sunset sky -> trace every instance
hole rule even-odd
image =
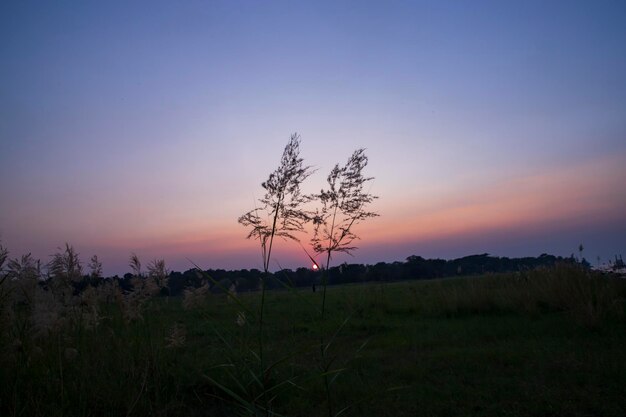
[[[344,163],[355,148],[365,148],[370,161],[365,174],[375,177],[370,191],[380,197],[372,207],[380,216],[356,227],[361,239],[354,257],[337,257],[334,263],[404,260],[408,255],[448,258],[486,252],[498,256],[571,255],[582,242],[585,256],[594,264],[626,252],[626,1],[365,2],[159,1],[140,2],[88,1],[29,2],[8,0],[0,2],[0,239],[14,257],[29,252],[46,262],[57,247],[69,241],[86,261],[95,253],[103,260],[106,275],[127,273],[129,253],[136,252],[144,262],[163,257],[171,270],[191,269],[190,258],[204,268],[262,268],[258,243],[245,240],[246,230],[236,221],[262,194],[261,182],[277,167],[283,149],[293,131],[302,135],[301,156],[318,170],[305,186],[306,191],[319,191],[334,163]],[[279,242],[275,259],[284,267],[310,266],[300,246],[289,242]]]

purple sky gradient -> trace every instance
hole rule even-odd
[[[64,241],[73,244],[85,261],[95,252],[104,260],[105,274],[125,273],[131,251],[144,259],[165,258],[172,270],[191,268],[188,257],[206,267],[249,268],[262,266],[258,249],[235,220],[262,194],[260,184],[275,167],[291,132],[302,134],[302,156],[319,170],[305,187],[316,192],[333,164],[345,161],[354,149],[364,146],[370,159],[367,174],[376,177],[371,191],[380,196],[374,207],[382,216],[358,227],[363,239],[354,257],[335,261],[371,262],[401,260],[412,254],[445,258],[485,252],[502,256],[570,255],[582,242],[589,260],[606,259],[626,251],[626,3],[617,1],[583,2],[242,2],[52,2],[4,1],[0,8],[0,238],[13,257],[29,252],[45,261]],[[299,246],[281,242],[275,255],[283,267],[309,265]]]

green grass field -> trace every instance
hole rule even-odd
[[[308,290],[267,292],[262,335],[257,318],[260,293],[239,294],[236,302],[224,295],[207,295],[199,305],[184,310],[182,298],[152,298],[144,307],[141,320],[126,321],[118,303],[101,304],[101,318],[96,326],[86,326],[68,319],[61,326],[40,335],[25,306],[17,306],[11,318],[3,321],[0,381],[0,416],[89,416],[132,415],[183,416],[256,415],[322,416],[335,415],[370,416],[626,416],[626,322],[625,317],[626,281],[591,275],[571,267],[553,270],[523,274],[381,284],[352,285],[328,288],[325,320],[318,319],[322,293]],[[263,359],[259,350],[262,336]]]

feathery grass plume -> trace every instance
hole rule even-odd
[[[52,260],[48,263],[49,284],[56,297],[62,302],[67,305],[71,303],[75,291],[74,284],[78,282],[82,279],[82,266],[78,254],[70,244],[66,242],[65,249],[58,248],[58,251],[52,255]]]
[[[130,259],[129,265],[133,273],[133,277],[130,279],[133,287],[133,294],[136,298],[140,299],[142,303],[158,293],[159,289],[153,278],[153,276],[149,275],[147,277],[143,274],[139,257],[134,253],[132,253]],[[156,271],[152,272],[155,274],[160,272]],[[164,261],[162,266],[164,269]]]
[[[183,295],[183,300],[182,305],[185,310],[190,310],[201,307],[205,304],[206,298],[209,293],[209,285],[208,283],[196,288],[189,288],[184,290]]]
[[[116,301],[120,309],[127,324],[136,321],[143,321],[143,311],[147,302],[156,291],[156,285],[145,279],[141,270],[141,263],[138,256],[133,252],[130,257],[129,264],[133,272],[131,280],[132,290],[126,293],[121,291],[118,287],[114,288],[114,293]]]
[[[65,243],[65,249],[58,248],[58,252],[52,255],[52,259],[48,266],[49,272],[52,279],[58,279],[67,282],[76,282],[82,280],[82,265],[80,261],[79,256],[74,249],[69,243]]]
[[[333,252],[341,252],[349,254],[357,248],[352,244],[358,237],[353,231],[353,226],[366,219],[378,216],[378,214],[365,208],[377,197],[364,190],[365,184],[374,178],[364,177],[363,171],[369,161],[363,149],[357,149],[342,168],[337,163],[327,177],[328,189],[323,189],[315,197],[321,204],[321,208],[317,209],[313,217],[314,233],[311,242],[313,249],[317,254],[326,254],[326,264],[322,274],[322,280],[323,292],[320,319],[324,320],[328,276],[327,276]],[[329,370],[333,360],[328,360],[328,346],[324,342],[324,337],[321,335],[320,344],[324,384],[329,417],[333,415],[333,405],[330,387],[334,379],[329,379]],[[316,266],[319,265],[311,257]]]
[[[147,278],[143,273],[141,267],[141,263],[138,256],[132,252],[129,265],[133,272],[133,277],[131,281],[133,288],[133,296],[142,304],[146,302],[151,297],[157,294],[159,290],[155,282],[149,274]],[[164,267],[164,261],[163,263],[163,269]],[[156,270],[155,273],[159,273]]]
[[[359,237],[352,231],[355,225],[369,218],[378,216],[376,212],[369,211],[365,208],[378,197],[364,191],[364,186],[374,177],[365,177],[363,171],[369,162],[364,149],[357,149],[342,168],[338,164],[333,168],[327,178],[328,189],[323,189],[315,196],[321,202],[321,208],[318,208],[313,218],[314,234],[311,243],[314,251],[319,254],[326,254],[326,271],[328,270],[333,252],[350,253],[357,248],[352,244]],[[323,317],[326,289],[326,274],[324,274],[324,292],[322,310]]]
[[[186,329],[184,325],[177,323],[170,328],[168,335],[165,338],[165,347],[171,349],[176,348],[180,348],[184,346],[186,341]]]
[[[30,253],[14,259],[9,259],[5,269],[4,264],[8,258],[8,251],[2,247],[0,251],[0,257],[2,274],[0,284],[0,334],[9,333],[16,329],[20,339],[26,338],[30,327],[27,319],[21,314],[17,314],[19,310],[26,308],[27,314],[31,313],[35,304],[35,298],[41,276],[41,269],[40,262],[32,257]]]
[[[67,324],[80,329],[84,323],[83,319],[88,306],[83,301],[80,296],[80,289],[81,283],[84,279],[82,266],[79,255],[69,243],[66,243],[64,248],[58,248],[57,252],[52,255],[52,259],[48,265],[48,273],[49,277],[47,283],[54,296],[56,302],[60,304],[58,308],[62,317],[66,320]]]
[[[300,186],[313,172],[311,167],[303,165],[303,160],[300,156],[300,136],[295,132],[284,149],[279,166],[262,185],[265,191],[263,198],[259,199],[261,206],[250,211],[241,216],[237,221],[242,225],[251,229],[247,237],[259,240],[263,262],[264,275],[261,281],[261,304],[259,310],[259,354],[261,365],[263,367],[263,317],[265,301],[266,283],[274,240],[275,237],[299,241],[295,234],[304,230],[304,224],[311,219],[311,213],[301,207],[306,203],[311,201],[312,197],[301,193]]]
[[[90,270],[90,277],[93,278],[102,278],[103,276],[103,271],[102,264],[99,260],[97,256],[98,255],[93,255],[90,260],[90,262],[88,266]]]
[[[41,278],[41,265],[39,261],[34,259],[30,253],[17,258],[9,260],[7,267],[3,274],[2,290],[3,294],[0,315],[0,349],[7,347],[6,340],[13,340],[15,349],[3,352],[7,354],[11,361],[19,360],[18,357],[24,359],[31,342],[33,334],[32,315],[38,305],[37,300],[37,294],[43,292],[39,285]],[[2,340],[6,335],[7,339]]]
[[[251,228],[247,238],[259,239],[262,253],[264,271],[268,272],[274,237],[279,237],[299,241],[294,233],[303,231],[303,225],[311,219],[311,213],[302,209],[302,205],[310,201],[311,197],[301,193],[300,186],[313,172],[310,166],[303,165],[303,160],[300,156],[300,136],[294,132],[285,148],[279,166],[262,185],[265,191],[264,197],[259,200],[261,207],[253,209],[240,217],[238,221],[241,225]]]
[[[156,287],[156,291],[160,292],[166,289],[166,282],[169,272],[165,265],[165,261],[162,259],[159,260],[155,259],[149,263],[148,268],[148,276],[153,283]]]
[[[134,276],[140,278],[142,275],[141,267],[141,263],[139,257],[133,252],[130,257],[129,266],[130,266]]]
[[[127,294],[122,293],[119,289],[116,293],[116,300],[126,323],[129,324],[136,321],[143,321],[143,311],[142,311],[145,300],[140,291],[132,291]]]
[[[39,260],[36,260],[29,254],[10,260],[8,264],[8,268],[7,277],[10,283],[13,301],[14,303],[25,304],[32,308],[34,301],[34,295],[41,277],[41,266]]]
[[[234,302],[237,296],[237,288],[235,284],[236,283],[231,283],[231,284],[228,289],[226,301],[230,303],[230,302]]]

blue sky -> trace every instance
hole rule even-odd
[[[145,258],[164,257],[175,270],[188,268],[187,256],[208,267],[259,267],[258,250],[235,220],[261,195],[260,184],[276,165],[291,132],[302,134],[302,156],[319,170],[307,186],[312,191],[322,188],[326,172],[360,146],[367,148],[380,217],[359,227],[363,239],[353,261],[401,260],[412,254],[446,257],[483,252],[511,256],[537,255],[543,252],[568,255],[582,242],[593,259],[623,253],[626,246],[626,31],[625,2],[146,2],[5,2],[0,5],[0,144],[0,235],[13,256],[29,251],[44,259],[67,240],[86,258],[97,252],[105,261],[105,273],[123,273],[131,250]],[[305,264],[300,248],[284,243],[276,254],[284,266]]]

